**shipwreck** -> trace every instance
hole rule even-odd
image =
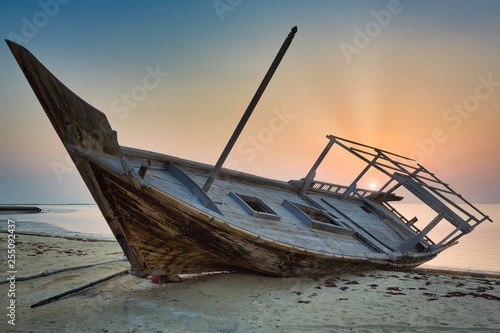
[[[222,168],[224,161],[297,32],[295,26],[287,37],[265,77],[215,166],[158,153],[121,146],[105,115],[80,98],[58,80],[25,48],[11,41],[7,43],[48,117],[131,264],[130,273],[143,278],[149,274],[162,275],[235,270],[248,270],[274,276],[307,276],[337,273],[347,268],[412,268],[430,260],[489,218],[423,166],[410,159],[394,153],[332,135],[327,136],[327,145],[308,173],[301,180],[280,181]],[[331,148],[340,149],[364,162],[366,166],[356,178],[343,185],[315,180],[316,170]],[[407,218],[391,204],[404,198],[397,193],[403,189],[435,211],[435,218],[422,222],[417,217]],[[388,181],[378,189],[362,189],[357,185],[368,170],[381,172]],[[429,233],[441,222],[452,226],[451,232],[441,239],[431,239]]]

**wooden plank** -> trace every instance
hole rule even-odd
[[[342,138],[337,136],[329,135],[326,137],[332,140],[332,139],[338,141],[342,141],[358,145],[359,146],[371,149],[378,152],[381,152],[389,154],[403,159],[414,161],[413,159],[396,154],[385,150],[379,149],[378,148],[363,144],[353,141]],[[345,148],[349,150],[345,145],[343,145]]]
[[[197,199],[203,206],[208,208],[217,213],[222,214],[222,213],[219,209],[203,190],[185,173],[172,162],[167,162],[167,170],[185,186]]]
[[[410,251],[416,245],[443,219],[446,213],[442,212],[429,223],[419,234],[403,243],[394,251],[403,255]]]
[[[396,180],[423,202],[439,214],[443,213],[445,219],[465,233],[469,233],[474,228],[467,223],[454,212],[434,196],[422,186],[419,184],[410,180],[409,177],[399,174],[395,175]]]
[[[325,203],[331,208],[341,215],[348,221],[353,224],[349,226],[357,231],[357,235],[361,236],[364,242],[366,242],[371,246],[381,252],[385,253],[389,253],[395,249],[380,239],[375,235],[367,230],[361,225],[350,217],[343,211],[336,207],[325,198],[320,199]]]
[[[385,210],[380,206],[366,198],[363,198],[363,202],[364,202],[376,212],[392,223],[389,227],[399,234],[403,238],[407,238],[415,235],[414,231],[410,228],[403,222],[390,212]],[[387,222],[385,219],[384,221],[386,224]]]
[[[316,174],[317,169],[324,159],[333,145],[334,144],[334,140],[330,140],[308,173],[305,178],[304,181],[301,191],[304,193],[306,193],[308,189]]]
[[[340,234],[344,235],[353,236],[357,233],[356,232],[352,230],[346,228],[334,226],[334,225],[323,223],[318,221],[312,220],[309,226],[313,228],[321,230]]]

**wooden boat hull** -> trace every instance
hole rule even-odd
[[[91,165],[93,176],[113,213],[107,220],[118,220],[128,244],[133,248],[139,260],[138,266],[131,268],[135,275],[156,274],[161,275],[244,269],[274,276],[306,276],[331,274],[346,270],[390,267],[411,268],[433,258],[436,254],[430,253],[424,257],[403,259],[393,263],[388,257],[351,257],[313,251],[283,243],[238,228],[212,215],[201,211],[152,188],[139,190],[128,181],[109,173],[95,165]]]
[[[414,190],[437,209],[443,210],[430,227],[422,232],[411,227],[413,222],[399,219],[397,214],[368,199],[383,201],[395,197],[389,193],[370,193],[350,187],[341,188],[324,183],[319,183],[301,192],[312,180],[310,176],[298,184],[281,182],[222,169],[211,199],[192,178],[207,177],[211,170],[210,166],[165,155],[121,147],[104,114],[83,101],[60,82],[26,49],[12,42],[7,42],[56,131],[75,164],[120,245],[131,263],[131,274],[138,276],[175,274],[244,269],[275,276],[305,276],[331,274],[348,269],[387,268],[411,268],[431,259],[455,242],[436,244],[423,236],[442,218],[447,217],[464,234],[474,229],[430,198],[422,185],[409,182],[414,180],[395,175],[390,178]],[[286,198],[309,203],[325,212],[330,209],[320,201],[337,200],[338,205],[352,204],[347,213],[338,212],[345,221],[343,226],[328,225],[322,230],[312,230],[284,207],[285,203],[294,206]],[[268,191],[267,196],[281,210],[283,218],[279,224],[274,221],[262,222],[258,216],[248,216],[233,200],[232,186],[254,193]],[[362,226],[355,216],[380,222],[379,230],[368,222]],[[285,198],[282,207],[275,197]],[[343,144],[333,136],[329,147],[335,142]],[[211,200],[215,197],[219,198],[218,205]],[[388,152],[377,149],[378,155]],[[150,163],[154,171],[147,171]],[[149,178],[145,176],[146,172],[152,172]],[[322,242],[326,245],[322,248],[317,244]],[[369,165],[377,166],[374,159]]]

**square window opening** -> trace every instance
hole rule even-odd
[[[286,198],[281,204],[290,211],[296,218],[309,227],[338,234],[353,236],[357,233],[349,227],[343,224],[339,218],[330,212],[309,206],[289,201]]]
[[[253,216],[273,220],[280,220],[280,218],[275,211],[260,199],[256,197],[233,193],[234,192],[230,192],[230,196],[248,213]]]
[[[319,209],[314,208],[312,207],[294,203],[294,204],[308,216],[313,220],[316,221],[344,227],[342,225],[335,220],[339,218],[337,217],[332,214],[327,213]]]
[[[244,196],[240,195],[240,198],[255,211],[260,212],[274,214],[274,212],[265,205],[261,200],[256,197]]]

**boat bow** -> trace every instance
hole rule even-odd
[[[121,149],[117,141],[116,131],[113,131],[105,115],[79,97],[63,84],[24,47],[14,42],[7,40],[8,45],[33,90],[61,140],[65,146],[70,145],[76,146],[88,151],[122,157]]]
[[[143,188],[145,184],[136,171],[125,158],[118,143],[116,131],[113,131],[104,113],[98,110],[80,98],[55,77],[34,55],[22,46],[14,42],[5,40],[54,128],[94,198],[114,235],[124,251],[132,265],[132,273],[139,276],[144,276],[148,271],[144,264],[144,260],[139,252],[131,246],[126,236],[126,232],[113,211],[108,200],[99,189],[99,184],[92,169],[92,164],[96,165],[127,177],[129,182],[137,188]]]

